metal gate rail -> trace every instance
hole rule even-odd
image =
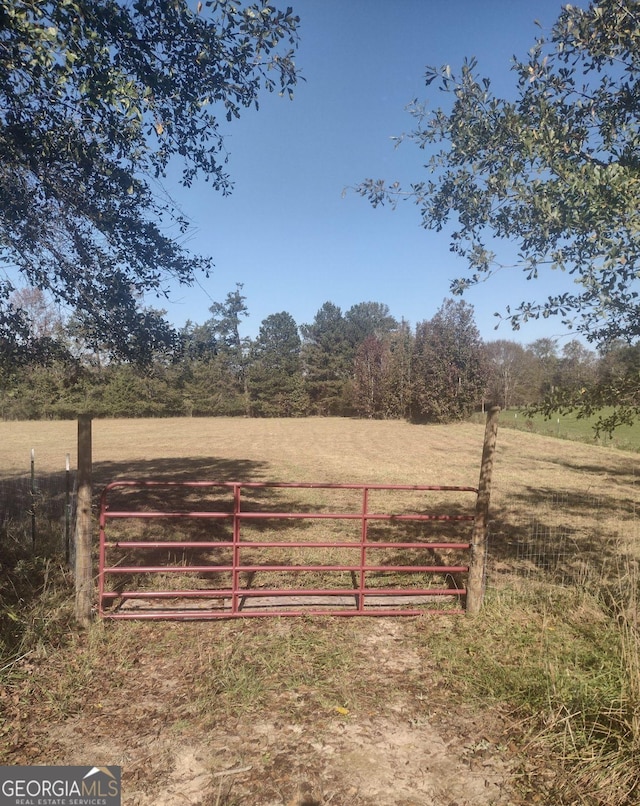
[[[99,590],[99,615],[111,619],[209,619],[273,615],[417,615],[425,612],[425,604],[442,599],[448,604],[456,600],[459,606],[431,612],[462,612],[466,589],[463,577],[469,570],[468,563],[448,565],[436,554],[440,551],[470,551],[471,541],[370,540],[369,523],[376,522],[418,523],[423,522],[474,521],[473,511],[463,514],[419,513],[401,514],[370,511],[369,497],[371,491],[395,491],[471,493],[476,504],[477,488],[459,486],[199,481],[175,482],[145,481],[117,481],[105,486],[100,501]],[[338,512],[259,511],[243,509],[242,491],[258,489],[312,489],[361,491],[360,511]],[[144,491],[226,489],[232,494],[230,511],[198,511],[110,509],[109,495],[118,488]],[[206,520],[231,524],[231,540],[160,540],[108,539],[107,524],[115,520],[186,521]],[[360,521],[359,538],[355,540],[243,540],[242,523],[282,520]],[[112,550],[152,552],[188,549],[231,550],[231,562],[193,565],[177,564],[125,565],[122,558],[108,565]],[[108,589],[108,581],[115,579],[126,583],[145,574],[209,574],[230,574],[230,586],[193,589]],[[347,549],[356,552],[353,562],[320,564],[242,562],[242,553],[247,549]],[[250,588],[254,577],[261,572],[286,574],[349,572],[353,587],[274,587]],[[372,574],[439,574],[447,580],[444,587],[381,587],[368,584]],[[429,550],[436,561],[426,565],[407,563],[389,564],[369,562],[370,551],[405,550]],[[210,607],[163,607],[148,604],[154,601],[200,600]],[[336,600],[336,606],[327,607],[327,601]]]

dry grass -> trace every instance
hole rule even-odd
[[[422,427],[395,421],[384,422],[341,419],[296,419],[258,420],[231,418],[212,419],[96,420],[93,424],[93,454],[97,482],[143,474],[152,477],[166,477],[173,472],[179,477],[193,477],[287,481],[376,481],[426,483],[438,476],[443,483],[477,482],[483,427],[471,424],[455,426],[455,453],[452,449],[452,428],[447,426]],[[68,451],[74,463],[76,425],[72,422],[0,422],[0,436],[3,446],[3,475],[25,471],[28,467],[30,449],[35,447],[37,466],[43,471],[59,470]]]
[[[216,480],[366,482],[476,486],[478,479],[484,426],[477,424],[419,426],[397,421],[386,422],[340,419],[295,419],[261,420],[220,418],[216,419],[96,420],[93,426],[94,479],[96,488],[113,479],[205,479]],[[571,542],[600,546],[616,539],[619,548],[636,550],[635,516],[640,503],[636,457],[621,451],[503,429],[499,431],[492,494],[492,538],[495,559],[508,559],[510,548],[519,536],[531,534],[533,523],[548,530],[561,523]],[[64,465],[65,453],[70,453],[74,465],[76,425],[72,422],[0,422],[0,437],[3,447],[2,478],[28,471],[30,449],[35,448],[37,473],[58,472]]]
[[[96,420],[93,425],[94,476],[96,495],[104,484],[115,479],[193,479],[252,481],[364,482],[476,486],[484,431],[482,424],[418,426],[398,421],[385,422],[341,419],[286,419],[264,420],[218,418],[214,419]],[[490,554],[494,583],[504,574],[527,567],[535,573],[561,567],[559,581],[582,581],[594,571],[599,578],[603,567],[615,565],[620,554],[640,557],[636,515],[640,502],[635,456],[621,451],[503,429],[498,434],[491,507]],[[74,465],[76,426],[74,422],[0,422],[3,457],[0,479],[28,471],[30,449],[35,448],[37,473],[58,473],[68,452]]]
[[[96,495],[104,484],[115,479],[193,479],[253,481],[364,482],[476,486],[484,431],[482,424],[418,426],[396,421],[385,422],[341,419],[286,419],[262,420],[219,418],[215,419],[95,420],[93,427],[94,476]],[[503,429],[499,431],[492,492],[490,538],[491,581],[497,583],[502,575],[529,569],[534,575],[554,569],[560,582],[582,582],[594,572],[599,579],[604,567],[614,568],[620,555],[640,557],[636,515],[640,502],[635,456],[621,451]],[[0,480],[28,471],[30,449],[35,448],[37,473],[58,473],[68,452],[74,465],[76,426],[74,422],[0,422],[4,459]],[[287,504],[296,496],[290,491]]]

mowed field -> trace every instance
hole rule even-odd
[[[588,674],[593,670],[593,647],[606,622],[583,594],[565,599],[566,584],[583,584],[593,567],[605,575],[625,556],[640,556],[637,512],[640,501],[634,454],[502,428],[498,436],[493,479],[486,611],[475,621],[462,617],[351,619],[316,618],[235,620],[212,623],[97,623],[87,631],[67,631],[50,644],[59,613],[38,614],[34,629],[49,637],[12,664],[0,707],[0,757],[4,763],[122,765],[125,806],[241,806],[438,806],[576,802],[575,792],[563,800],[544,792],[568,782],[563,752],[534,741],[522,719],[520,683],[548,698],[531,671],[534,657],[557,695],[583,662]],[[92,427],[95,492],[114,479],[388,483],[477,486],[484,433],[483,424],[436,426],[343,419],[171,419],[167,420],[95,420]],[[60,473],[68,452],[75,467],[76,424],[72,422],[0,422],[3,478],[26,474],[34,448],[37,474]],[[564,583],[531,595],[510,594],[541,578],[560,557]],[[548,558],[525,550],[542,539]]]
[[[416,483],[439,473],[448,474],[441,482],[477,480],[483,429],[475,425],[451,427],[418,427],[396,421],[371,421],[334,418],[299,419],[181,418],[175,419],[93,420],[93,447],[94,475],[99,482],[124,477],[134,478],[139,474],[153,478],[186,477],[266,481],[375,481]],[[75,460],[76,422],[38,422],[0,422],[3,451],[3,474],[28,469],[30,448],[35,448],[38,470],[57,471],[64,465],[65,454],[70,451],[72,466]]]
[[[93,422],[93,475],[96,495],[104,484],[117,479],[247,481],[477,485],[484,434],[484,424],[417,425],[396,421],[374,421],[336,418],[296,419],[185,418],[181,419],[97,420]],[[616,539],[628,549],[637,549],[637,514],[640,498],[637,457],[631,452],[499,428],[492,485],[491,528],[494,560],[509,559],[501,556],[511,540],[525,537],[533,521],[543,528],[560,527],[576,541],[587,541],[592,547]],[[30,451],[34,449],[37,475],[63,471],[66,453],[70,453],[72,469],[76,461],[76,422],[0,422],[3,478],[24,474],[29,471]]]

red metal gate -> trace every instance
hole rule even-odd
[[[106,619],[207,619],[272,615],[415,615],[427,612],[461,612],[464,608],[469,567],[470,533],[478,490],[472,487],[309,483],[114,481],[102,491],[100,510],[99,585],[99,614]],[[285,511],[277,497],[288,497]]]

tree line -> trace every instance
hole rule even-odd
[[[210,306],[210,317],[202,324],[186,322],[170,347],[163,346],[144,364],[114,357],[83,337],[81,320],[52,313],[42,293],[29,288],[18,293],[20,307],[29,310],[40,344],[56,345],[54,350],[39,349],[30,360],[1,365],[0,410],[4,419],[72,418],[83,412],[104,417],[205,416],[298,417],[309,416],[352,416],[440,423],[462,420],[483,406],[498,405],[504,408],[548,405],[583,394],[640,364],[640,350],[619,345],[597,355],[575,339],[560,348],[554,339],[542,338],[527,346],[506,339],[484,342],[475,323],[473,307],[461,300],[446,299],[434,316],[413,326],[392,316],[386,303],[361,302],[344,311],[329,300],[320,307],[311,323],[298,325],[286,310],[265,317],[255,338],[243,336],[243,323],[249,311],[240,283],[221,301]]]

